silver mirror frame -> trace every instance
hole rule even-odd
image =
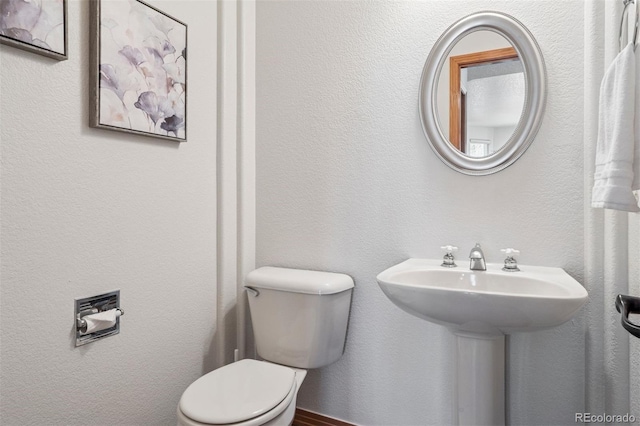
[[[546,71],[543,57],[540,49],[532,34],[516,19],[504,13],[489,11],[471,14],[459,20],[447,29],[434,45],[426,61],[420,82],[419,107],[424,133],[434,152],[448,166],[461,173],[469,175],[486,175],[498,172],[511,165],[523,154],[533,141],[540,127],[544,113],[546,101]],[[440,126],[437,115],[437,85],[442,68],[451,50],[460,39],[474,32],[483,30],[498,33],[507,39],[516,50],[523,64],[526,91],[523,111],[517,127],[510,139],[500,150],[487,157],[475,158],[467,156],[455,148],[444,135]]]

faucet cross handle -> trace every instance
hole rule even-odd
[[[516,272],[520,271],[517,264],[515,257],[520,254],[520,251],[512,248],[500,249],[506,256],[502,270],[508,272]]]
[[[441,246],[441,249],[445,252],[441,266],[444,267],[450,268],[457,267],[453,253],[457,251],[458,247],[450,245],[444,245],[446,246]]]

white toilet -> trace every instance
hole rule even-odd
[[[293,422],[297,393],[306,375],[306,369],[318,368],[333,363],[341,357],[344,348],[352,291],[354,284],[352,278],[343,274],[272,267],[261,267],[247,275],[245,287],[248,292],[250,312],[258,355],[266,361],[247,359],[230,364],[204,375],[189,386],[182,395],[178,408],[178,425],[190,426],[220,425],[251,426],[266,425],[273,426],[288,426]]]

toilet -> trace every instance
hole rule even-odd
[[[354,282],[348,275],[336,273],[273,267],[263,267],[250,272],[245,280],[257,352],[261,360],[245,359],[217,369],[201,377],[189,386],[182,395],[177,411],[178,425],[189,426],[223,425],[246,426],[287,426],[291,424],[295,413],[296,397],[308,369],[320,368],[339,360],[344,350],[348,319]]]

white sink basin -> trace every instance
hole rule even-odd
[[[405,311],[420,318],[448,327],[456,336],[455,354],[456,364],[456,385],[454,391],[454,413],[455,425],[505,425],[505,334],[524,331],[532,331],[557,326],[569,320],[586,303],[588,296],[584,287],[567,274],[563,269],[556,268],[519,265],[521,272],[506,272],[501,270],[503,264],[486,264],[487,271],[470,271],[467,265],[462,264],[455,268],[445,268],[441,266],[442,260],[410,259],[384,271],[377,276],[378,283],[383,291],[392,302]]]
[[[514,332],[531,331],[554,327],[568,321],[586,303],[588,296],[583,286],[559,268],[520,265],[521,272],[506,272],[501,270],[502,264],[487,264],[487,271],[470,271],[466,265],[450,268],[441,267],[442,260],[420,259],[409,259],[382,272],[376,278],[383,291],[392,302],[405,311],[420,318],[445,326],[456,332],[466,332],[482,334],[509,334]]]

